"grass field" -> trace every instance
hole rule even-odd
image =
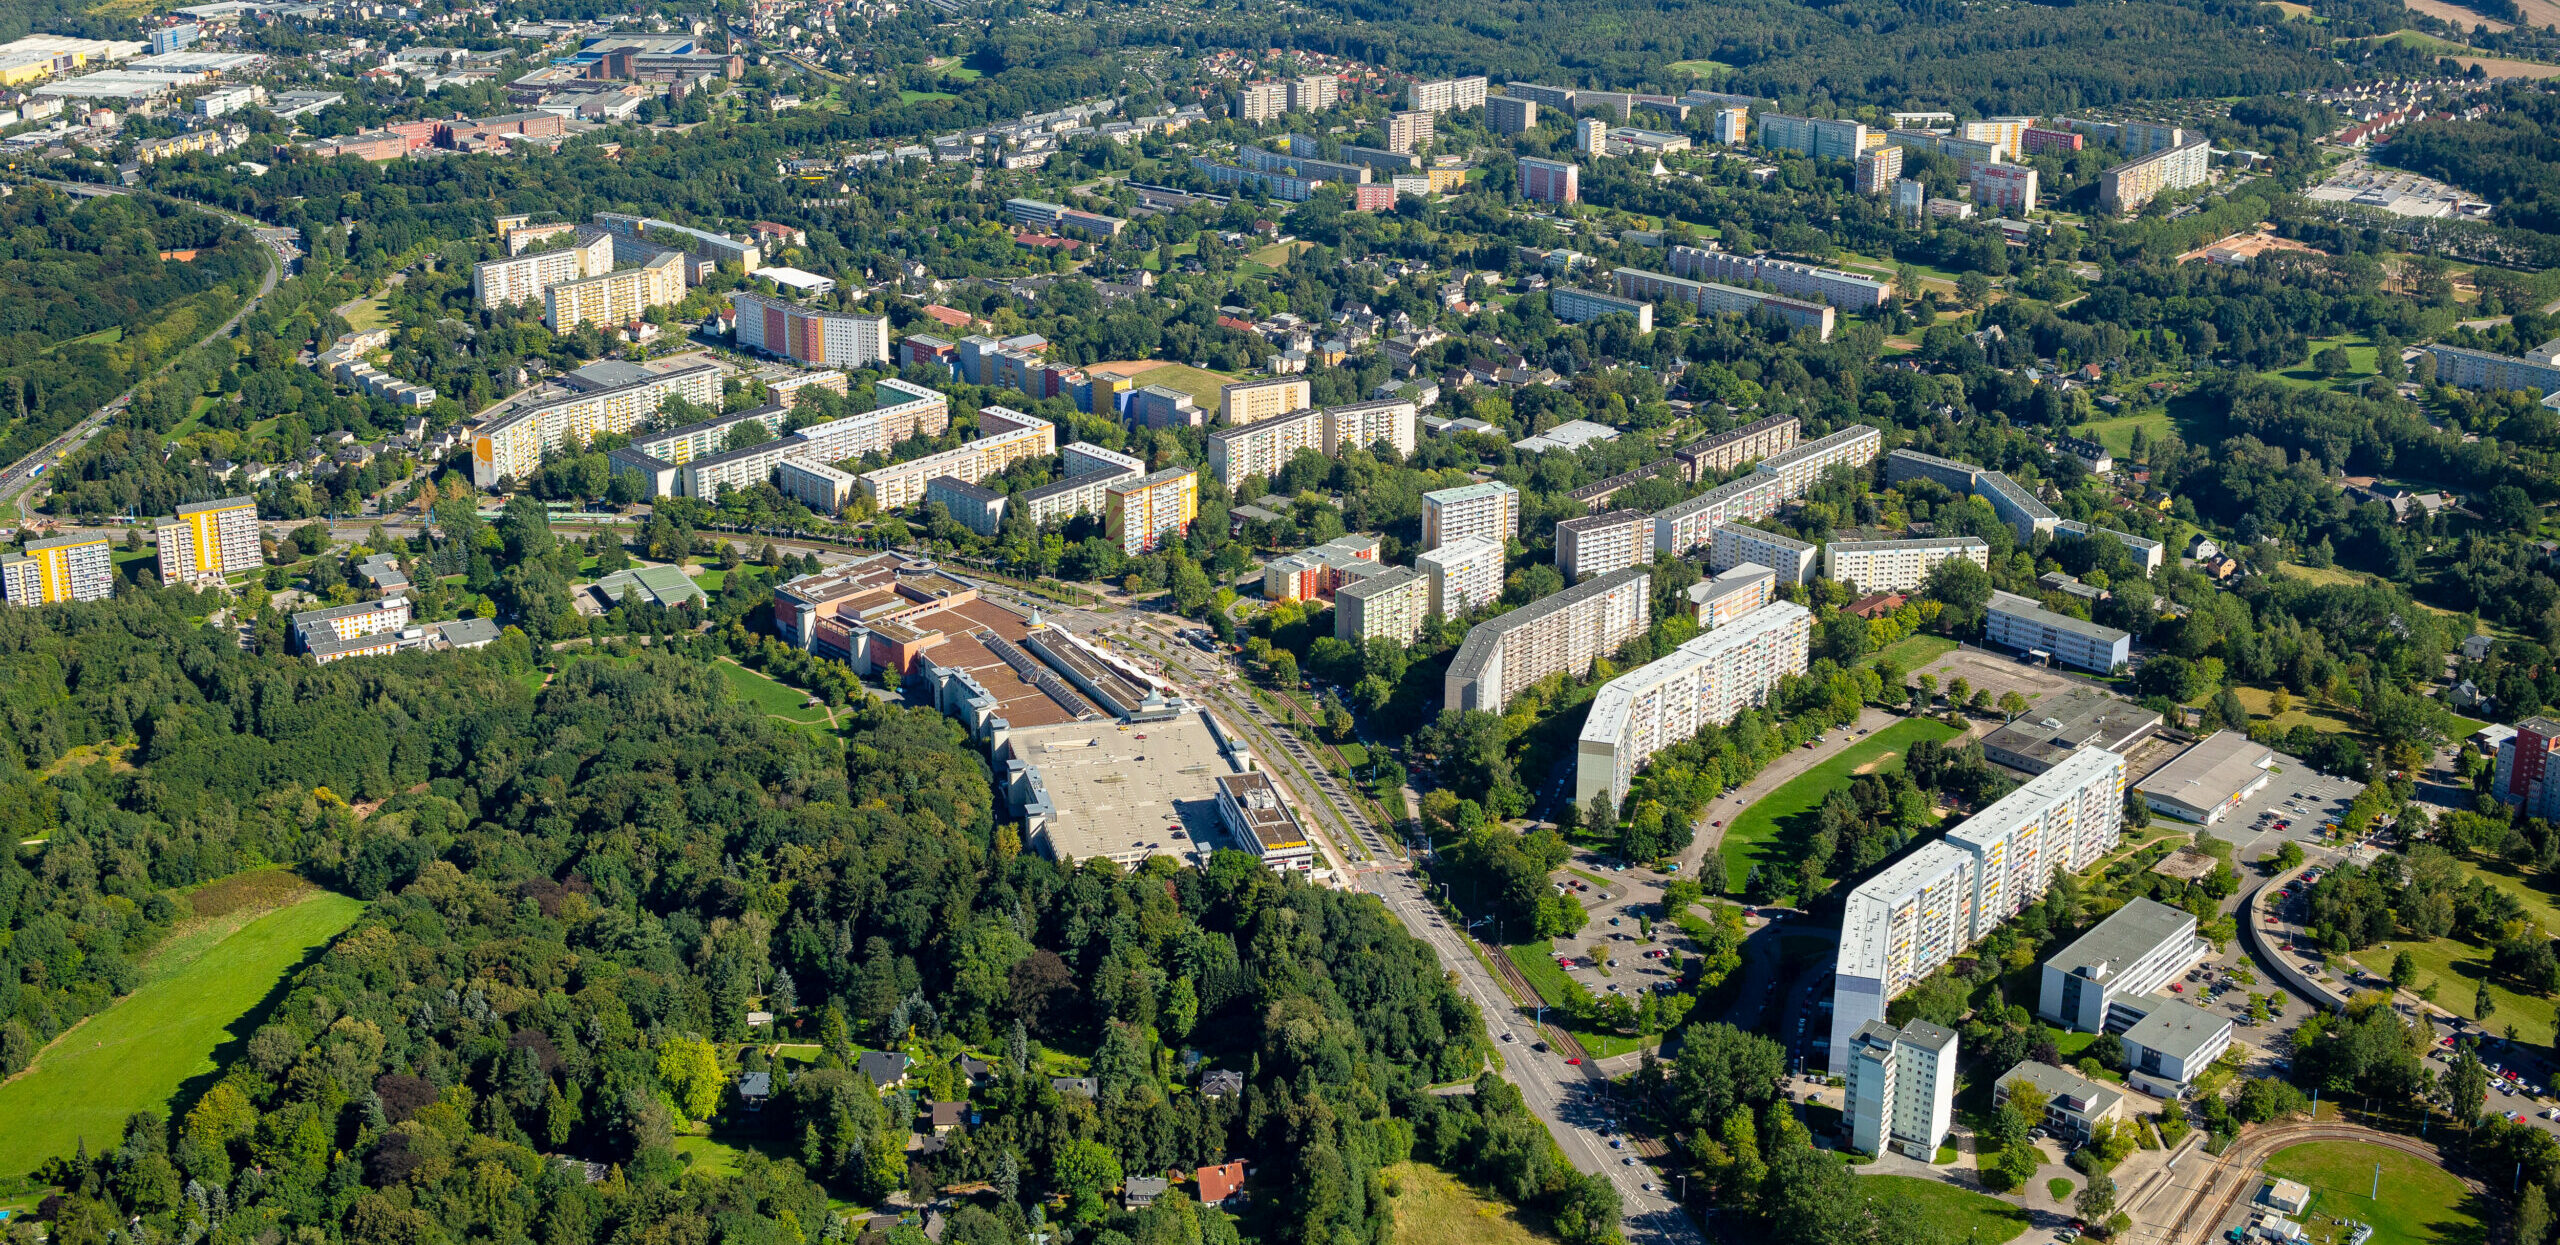
[[[1693,59],[1673,62],[1666,66],[1669,71],[1701,76],[1734,68],[1730,65],[1711,59]]]
[[[352,924],[363,908],[356,899],[306,888],[294,903],[262,914],[237,910],[238,921],[207,920],[195,930],[183,929],[145,963],[142,986],[47,1047],[30,1069],[0,1087],[0,1118],[14,1122],[0,1132],[0,1175],[22,1175],[53,1154],[67,1153],[85,1138],[93,1151],[114,1144],[129,1113],[163,1109],[188,1080],[215,1072],[217,1048],[248,1038],[250,1013],[306,958]]]
[[[1313,243],[1300,240],[1275,243],[1257,250],[1247,257],[1248,261],[1275,270],[1283,268],[1298,254],[1313,248]]]
[[[2476,1005],[2479,986],[2488,973],[2491,956],[2489,947],[2453,938],[2425,940],[2406,938],[2389,942],[2390,951],[2372,948],[2351,957],[2371,972],[2388,972],[2396,953],[2405,950],[2419,970],[2419,989],[2432,982],[2437,986],[2434,1003],[2450,1012],[2479,1021]],[[2483,1026],[2494,1033],[2513,1025],[2519,1040],[2546,1045],[2553,1039],[2555,1015],[2552,999],[2518,994],[2499,983],[2488,986],[2494,1009]]]
[[[922,92],[903,88],[900,92],[901,103],[912,103],[933,100],[944,100],[957,99],[956,95],[946,92]]]
[[[1533,1222],[1515,1207],[1499,1199],[1480,1194],[1439,1168],[1409,1161],[1389,1167],[1383,1174],[1401,1190],[1393,1202],[1394,1239],[1402,1245],[1533,1245],[1558,1239],[1541,1223]]]
[[[337,313],[348,322],[351,331],[362,333],[392,324],[392,316],[386,300],[377,297],[356,299],[337,308]]]
[[[1947,1241],[1966,1241],[1976,1245],[1999,1245],[2024,1233],[2031,1224],[2028,1212],[1999,1199],[1944,1182],[1918,1177],[1880,1174],[1859,1176],[1860,1183],[1871,1188],[1884,1186],[1914,1205],[1919,1219],[1929,1227],[1929,1238]]]
[[[825,726],[831,720],[824,709],[804,707],[807,693],[774,680],[762,674],[724,660],[714,663],[739,698],[765,713],[802,725]]]
[[[2362,736],[2361,728],[2321,707],[2294,696],[2285,713],[2272,718],[2273,724],[2288,730],[2297,725],[2309,725],[2322,732],[2339,733]],[[2246,686],[2234,686],[2233,692],[2254,717],[2266,719],[2272,703],[2270,690]]]
[[[1732,821],[1723,838],[1723,855],[1728,868],[1728,893],[1739,893],[1752,865],[1766,859],[1774,865],[1789,821],[1816,808],[1829,792],[1845,785],[1855,774],[1897,765],[1902,752],[1921,739],[1944,740],[1956,734],[1956,729],[1931,719],[1914,718],[1898,722],[1812,768],[1752,805]]]
[[[1868,664],[1873,665],[1879,660],[1889,660],[1906,675],[1923,667],[1957,648],[1957,642],[1945,637],[1929,635],[1914,635],[1888,646],[1869,658]]]
[[[1132,379],[1138,386],[1159,385],[1189,393],[1202,410],[1214,417],[1219,405],[1221,387],[1234,381],[1235,377],[1208,370],[1181,364],[1168,363],[1133,375]]]
[[[2325,1223],[2332,1216],[2373,1225],[2372,1245],[2464,1245],[2485,1240],[2485,1206],[2456,1177],[2414,1155],[2365,1143],[2325,1141],[2289,1147],[2269,1157],[2267,1175],[2298,1180],[2314,1193],[2304,1223]],[[2380,1165],[2380,1186],[2388,1195],[2378,1201],[2366,1195],[2374,1188],[2376,1163]]]
[[[2122,458],[2130,455],[2133,433],[2139,427],[2150,441],[2155,442],[2176,431],[2171,419],[2165,410],[2153,410],[2146,413],[2120,416],[2090,422],[2081,428],[2079,435],[2099,440],[2115,456]]]

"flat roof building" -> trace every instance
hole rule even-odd
[[[12,604],[31,606],[102,599],[112,594],[114,581],[113,542],[106,536],[63,535],[32,542],[20,553],[12,553],[0,562],[0,599]]]
[[[1824,549],[1825,577],[1837,582],[1853,584],[1865,592],[1902,592],[1922,587],[1938,563],[1958,558],[1988,568],[1988,543],[1975,536],[1955,536],[1871,541],[1835,541]]]
[[[1429,613],[1431,580],[1409,567],[1387,567],[1377,574],[1343,585],[1335,595],[1336,638],[1362,646],[1370,639],[1384,638],[1405,646],[1416,640]]]
[[[2138,783],[2136,788],[2150,809],[2192,824],[2211,825],[2270,781],[2275,759],[2272,749],[2226,729],[2201,740]]]
[[[1451,619],[1498,599],[1504,587],[1505,542],[1485,536],[1463,536],[1416,555],[1415,569],[1426,577],[1426,611]]]
[[[1461,537],[1476,536],[1501,542],[1519,534],[1519,491],[1510,485],[1497,480],[1423,493],[1423,547],[1428,552]]]
[[[2032,1060],[2019,1063],[1995,1082],[1993,1095],[1994,1107],[2007,1104],[2012,1084],[2024,1083],[2041,1092],[2047,1099],[2043,1120],[2038,1121],[2048,1132],[2072,1142],[2086,1141],[2096,1123],[2113,1123],[2124,1119],[2126,1098],[2122,1091],[2064,1069]]]
[[[1133,869],[1155,854],[1198,864],[1225,833],[1217,806],[1223,789],[1218,779],[1251,771],[1252,754],[1204,710],[1189,710],[1130,731],[1110,722],[1075,722],[1006,731],[990,750],[1008,809],[1024,821],[1027,842],[1061,863],[1099,857]]]
[[[1782,679],[1806,671],[1813,620],[1805,607],[1784,601],[1769,604],[1681,644],[1672,653],[1619,676],[1596,692],[1577,743],[1576,803],[1587,806],[1595,796],[1605,797],[1613,810],[1623,804],[1634,776],[1655,752],[1695,736],[1704,726],[1729,724],[1743,709],[1764,704]]]
[[[1973,856],[1975,893],[1968,942],[1978,941],[2003,922],[2042,898],[2057,870],[2077,872],[2092,866],[2120,841],[2125,763],[2121,756],[2103,749],[2084,748],[1982,809],[1946,835],[1945,842]]]
[[[2120,1035],[2128,1063],[2127,1080],[2134,1088],[2166,1098],[2182,1098],[2190,1084],[2230,1047],[2234,1028],[2231,1018],[2209,1014],[2184,1003],[2155,1000],[2156,1006]]]
[[[2129,661],[2129,633],[2052,611],[2030,598],[1996,590],[1992,593],[1986,620],[1986,638],[1994,644],[2032,654],[2043,654],[2055,663],[2099,673],[2108,673]]]
[[[1252,854],[1276,871],[1311,871],[1317,854],[1311,839],[1267,775],[1259,770],[1217,776],[1216,806],[1222,826],[1240,849]]]
[[[1651,516],[1639,510],[1622,510],[1559,521],[1555,529],[1555,561],[1567,583],[1650,561],[1653,549]]]
[[[2192,913],[2137,896],[2042,965],[2037,1014],[2050,1021],[2081,1032],[2123,1032],[2159,1002],[2147,998],[2200,961],[2212,948],[2197,935],[2197,922]]]
[[[1708,551],[1708,565],[1711,570],[1722,572],[1748,563],[1771,567],[1780,583],[1805,584],[1812,580],[1820,547],[1781,534],[1736,524],[1714,528]]]
[[[1649,568],[1632,567],[1586,581],[1478,625],[1467,636],[1445,673],[1445,706],[1451,709],[1501,712],[1520,690],[1551,674],[1562,672],[1580,678],[1600,658],[1614,652],[1649,626]]]
[[[2084,747],[2096,747],[2120,754],[2159,728],[2163,720],[2158,712],[2093,688],[2079,687],[2043,698],[2028,711],[1985,736],[1982,744],[1987,760],[2030,774],[2040,774]]]
[[[1846,1075],[1845,1114],[1850,1146],[1863,1153],[1880,1154],[1887,1146],[1910,1157],[1932,1163],[1952,1124],[1952,1101],[1955,1088],[1958,1040],[1956,1033],[1924,1020],[1915,1020],[1898,1029],[1880,1020],[1867,1022],[1854,1036]]]
[[[1856,1048],[1856,1036],[1867,1024],[1883,1022],[1888,1003],[1971,944],[1974,857],[1940,840],[1928,843],[1856,887],[1847,898],[1835,968],[1835,994],[1827,1063],[1832,1075],[1845,1075]]]

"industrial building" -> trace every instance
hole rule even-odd
[[[2204,738],[2143,779],[2136,787],[2149,809],[2198,826],[2215,824],[2235,806],[2270,782],[2276,763],[2274,751],[2238,732],[2223,730]]]

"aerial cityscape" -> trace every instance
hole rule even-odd
[[[1901,6],[1761,0],[1564,0],[1540,6],[1092,3],[5,2],[0,9],[0,1076],[0,1245],[2077,1245],[2554,1245],[2560,1233],[2560,283],[2560,8],[2540,0]]]

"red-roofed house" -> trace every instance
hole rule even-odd
[[[929,304],[921,309],[923,314],[948,328],[957,329],[967,329],[975,322],[973,317],[960,310],[937,304]]]
[[[806,231],[771,221],[756,221],[751,227],[752,233],[760,240],[777,244],[807,246]]]
[[[1243,1161],[1232,1161],[1221,1165],[1199,1167],[1196,1173],[1199,1202],[1205,1206],[1219,1206],[1230,1197],[1240,1196],[1246,1173]]]

